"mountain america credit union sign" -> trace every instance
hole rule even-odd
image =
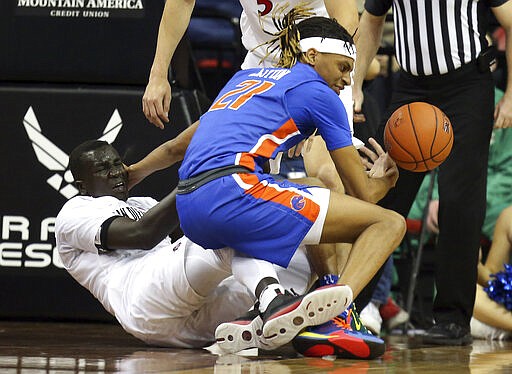
[[[142,0],[18,0],[15,14],[18,16],[40,16],[66,18],[89,18],[134,17],[143,17],[145,8]]]

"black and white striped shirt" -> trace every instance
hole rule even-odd
[[[501,5],[509,0],[366,0],[365,9],[371,14],[377,16],[385,15],[392,6],[393,10],[395,37],[395,54],[398,62],[402,69],[413,75],[421,76],[445,74],[475,60],[482,49],[488,46],[485,37],[488,25],[488,16],[490,8]]]

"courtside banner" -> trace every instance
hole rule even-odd
[[[109,18],[113,17],[132,18],[140,18],[144,17],[144,3],[148,1],[138,0],[16,0],[16,7],[15,14],[21,16],[65,17],[76,18]]]
[[[2,129],[1,146],[2,186],[0,260],[0,318],[27,318],[106,319],[110,318],[88,292],[76,283],[62,267],[55,245],[54,229],[55,217],[63,204],[78,193],[68,168],[68,155],[75,146],[87,139],[103,139],[113,144],[128,164],[136,162],[159,144],[175,136],[199,117],[199,106],[191,98],[190,92],[173,91],[172,122],[162,131],[147,122],[141,110],[142,87],[132,89],[71,87],[67,85],[12,85],[1,84],[0,89],[0,125]],[[160,199],[171,191],[177,184],[177,165],[152,176],[133,189],[132,195],[148,195]]]
[[[100,84],[131,84],[142,85],[146,83],[153,59],[160,19],[165,1],[161,0],[0,0],[0,81],[53,82]]]

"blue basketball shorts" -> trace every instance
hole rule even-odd
[[[330,191],[324,188],[300,185],[286,181],[277,181],[267,174],[241,173],[221,177],[209,182],[190,193],[177,195],[177,208],[183,233],[194,242],[205,248],[217,249],[229,247],[258,259],[266,260],[275,264],[286,267],[300,244],[318,244],[320,239],[329,203]]]

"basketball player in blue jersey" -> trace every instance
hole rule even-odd
[[[352,38],[335,20],[322,17],[307,18],[296,25],[301,9],[295,9],[286,16],[280,40],[282,49],[281,68],[249,69],[237,73],[220,93],[207,113],[203,115],[187,149],[179,174],[177,206],[183,231],[196,243],[214,249],[230,247],[246,254],[248,258],[262,259],[286,267],[300,244],[312,245],[345,242],[354,244],[347,263],[335,287],[350,287],[350,296],[358,294],[400,242],[405,232],[405,222],[401,216],[374,204],[396,183],[398,172],[395,163],[381,150],[367,173],[352,142],[346,111],[339,104],[338,94],[349,83],[355,57],[355,49]],[[217,343],[227,353],[258,345],[254,338],[262,330],[261,340],[270,348],[287,343],[305,327],[325,323],[338,314],[331,298],[332,294],[346,295],[345,288],[333,291],[333,286],[321,288],[303,296],[289,295],[276,278],[266,277],[254,287],[259,306],[248,315],[230,323],[221,324],[216,331]],[[323,137],[349,196],[333,192],[323,188],[276,180],[264,171],[264,164],[279,152],[286,151],[311,135],[316,131]],[[166,156],[152,156],[158,164]],[[319,250],[318,258],[327,261]],[[334,345],[332,354],[339,353]]]

